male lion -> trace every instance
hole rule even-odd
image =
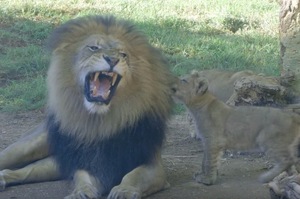
[[[181,79],[173,86],[174,98],[184,103],[195,120],[198,134],[202,139],[204,147],[204,156],[202,164],[202,173],[196,173],[194,177],[197,181],[207,185],[214,184],[217,178],[217,168],[218,158],[224,149],[245,149],[258,148],[269,154],[276,161],[276,165],[269,171],[264,174],[260,177],[260,182],[268,182],[283,171],[288,169],[298,161],[298,152],[300,132],[300,116],[294,113],[273,108],[267,107],[259,107],[247,106],[231,107],[215,97],[208,91],[208,85],[207,80],[200,75],[197,71],[193,71],[190,75]]]
[[[165,134],[166,121],[170,113],[172,102],[170,90],[173,77],[168,69],[166,60],[159,51],[150,45],[144,35],[135,28],[131,23],[121,20],[117,20],[113,17],[89,16],[69,21],[55,30],[49,40],[52,57],[47,79],[48,93],[48,105],[47,118],[44,125],[39,126],[32,134],[5,149],[0,155],[0,186],[3,190],[7,186],[19,183],[24,183],[73,178],[75,187],[74,191],[65,198],[97,198],[108,193],[108,199],[137,199],[163,189],[168,185],[161,161],[161,149]]]

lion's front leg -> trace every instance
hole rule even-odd
[[[40,124],[39,126],[35,128],[32,132],[11,145],[9,146],[4,150],[0,152],[0,170],[7,169],[12,169],[18,167],[23,166],[32,162],[46,157],[49,155],[47,139],[47,134],[44,127],[44,124]]]
[[[74,185],[75,183],[75,188],[73,192],[68,196],[67,196],[63,199],[94,199],[98,198],[101,194],[102,190],[98,190],[99,187],[101,187],[94,177],[90,175],[87,171],[83,170],[79,170],[77,171],[76,171],[73,177]]]
[[[154,193],[169,187],[169,183],[166,180],[166,176],[162,165],[162,161],[160,155],[159,155],[155,162],[149,165],[143,165],[136,168],[123,177],[122,181],[121,181],[120,185],[114,187],[108,196],[108,199],[139,199],[142,197],[147,196]]]
[[[35,182],[51,181],[60,179],[60,173],[58,169],[56,161],[51,157],[45,159],[43,159],[29,165],[20,169],[15,170],[11,170],[7,169],[0,171],[0,191],[2,191],[8,186],[18,184],[23,184]]]

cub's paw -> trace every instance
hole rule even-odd
[[[211,176],[209,176],[199,172],[196,172],[193,177],[196,181],[196,182],[201,183],[207,185],[213,185],[215,182],[216,180],[217,179]]]
[[[0,191],[4,191],[6,187],[6,183],[4,177],[4,172],[2,171],[0,171]]]
[[[111,190],[109,195],[108,195],[107,199],[141,199],[141,194],[139,190],[134,187],[130,186],[119,185],[117,186],[116,186]]]
[[[94,199],[98,198],[99,195],[98,191],[93,185],[89,184],[85,184],[77,188],[69,195],[63,198],[66,199]]]

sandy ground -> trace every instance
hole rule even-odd
[[[269,190],[257,181],[258,176],[268,168],[269,163],[267,158],[259,153],[231,153],[227,152],[222,159],[219,171],[219,178],[216,185],[208,186],[196,183],[192,177],[194,172],[200,169],[203,154],[201,141],[190,138],[190,132],[194,130],[186,115],[174,115],[170,120],[166,140],[163,151],[163,159],[165,167],[171,187],[147,198],[152,199],[270,199]],[[72,184],[64,181],[39,183],[9,187],[4,192],[0,192],[0,199],[51,199],[62,198],[72,191]],[[8,114],[0,113],[0,151],[15,141],[27,131],[38,124],[44,117],[43,113],[39,111],[30,112],[15,114]]]

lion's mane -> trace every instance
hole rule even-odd
[[[49,107],[50,111],[55,113],[57,120],[61,122],[62,127],[73,133],[81,140],[86,139],[89,141],[97,139],[102,139],[113,134],[126,126],[133,124],[145,113],[154,114],[163,119],[167,117],[170,110],[169,83],[171,75],[167,67],[167,63],[159,51],[151,46],[144,35],[139,31],[130,23],[126,21],[117,20],[113,17],[104,17],[94,16],[76,19],[68,22],[55,30],[49,40],[50,48],[53,52],[50,68],[48,73]],[[90,114],[83,105],[83,95],[80,87],[78,86],[76,77],[73,73],[72,68],[76,59],[76,52],[82,45],[82,40],[93,34],[103,34],[108,35],[122,41],[129,55],[130,63],[131,79],[126,79],[126,84],[117,90],[116,94],[111,103],[110,110],[105,114]],[[101,128],[101,133],[98,132]]]
[[[48,119],[47,126],[49,133],[49,140],[51,152],[56,158],[60,166],[62,174],[68,177],[72,175],[76,169],[85,169],[98,178],[104,185],[107,191],[113,186],[120,182],[121,178],[128,172],[139,165],[149,162],[154,158],[160,149],[164,138],[165,122],[170,113],[172,102],[169,89],[173,77],[168,69],[166,60],[158,50],[150,45],[145,36],[130,23],[122,20],[117,20],[113,17],[91,16],[72,20],[57,28],[49,39],[49,46],[52,52],[52,57],[47,79],[48,91]],[[79,83],[79,78],[74,70],[78,63],[85,60],[78,60],[78,55],[83,45],[84,40],[93,35],[104,35],[122,43],[127,52],[129,66],[125,72],[131,74],[123,77],[110,103],[109,109],[104,113],[91,113],[84,105],[83,90]]]

